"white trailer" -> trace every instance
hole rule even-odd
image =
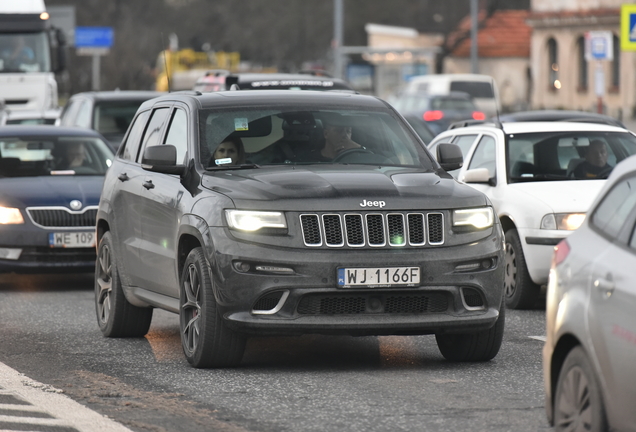
[[[65,65],[64,47],[65,43],[64,34],[59,30],[52,28],[49,23],[49,17],[43,0],[0,0],[0,104],[3,104],[5,109],[13,111],[54,109],[58,107],[58,93],[55,73],[64,69]]]

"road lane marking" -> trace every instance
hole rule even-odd
[[[78,403],[61,393],[62,391],[48,385],[40,383],[29,378],[0,362],[0,431],[22,431],[27,430],[34,431],[67,432],[132,432],[130,429]]]

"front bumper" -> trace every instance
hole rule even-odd
[[[449,332],[472,332],[490,328],[497,320],[503,292],[503,243],[498,229],[493,229],[491,235],[479,241],[459,246],[445,246],[388,250],[358,249],[301,249],[279,248],[238,241],[225,228],[209,228],[215,246],[206,248],[215,283],[217,304],[228,325],[236,331],[253,334],[295,334],[312,333],[362,335],[401,334],[429,334]],[[337,268],[402,267],[416,266],[420,268],[420,285],[413,287],[340,288],[337,284]],[[488,268],[471,271],[458,271],[456,266],[491,260],[492,265]],[[259,266],[265,266],[291,269],[292,273],[284,274],[254,270]],[[250,271],[239,271],[238,263],[249,263]]]
[[[526,263],[531,279],[537,284],[542,285],[547,283],[550,267],[555,245],[565,238],[573,231],[532,229],[518,228],[519,235],[522,242],[524,255]]]

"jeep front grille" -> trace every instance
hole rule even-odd
[[[300,221],[305,246],[318,247],[324,245],[331,247],[362,247],[366,246],[375,247],[388,246],[392,247],[434,245],[440,245],[444,243],[444,220],[443,213],[436,212],[426,213],[350,213],[300,214]]]
[[[443,313],[447,311],[450,303],[448,295],[442,292],[412,293],[401,292],[391,293],[372,292],[348,293],[317,294],[308,294],[302,297],[297,307],[297,312],[302,315],[329,315],[352,314],[412,314]]]
[[[26,209],[29,216],[35,225],[45,228],[88,228],[96,226],[97,206],[87,207],[80,211],[73,211],[63,207],[32,207]]]

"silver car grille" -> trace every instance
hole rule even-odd
[[[89,206],[80,211],[73,211],[64,207],[35,207],[27,208],[27,213],[34,224],[43,228],[91,228],[95,226],[97,213],[97,206]]]
[[[339,213],[301,214],[300,219],[304,243],[308,247],[319,247],[325,245],[329,247],[394,247],[436,245],[444,244],[444,215],[440,212],[397,212],[395,213]]]

